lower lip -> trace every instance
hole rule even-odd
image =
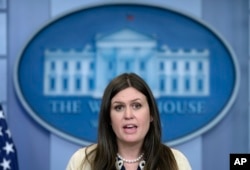
[[[137,132],[137,127],[132,127],[134,128],[124,128],[124,132],[128,134],[132,134]]]

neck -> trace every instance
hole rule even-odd
[[[118,143],[118,150],[119,156],[120,154],[123,158],[131,160],[138,158],[142,153],[141,149],[142,145],[143,144],[126,144]]]

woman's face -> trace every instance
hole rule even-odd
[[[110,110],[111,123],[113,130],[116,135],[118,144],[125,144],[138,143],[138,142],[142,144],[145,137],[149,129],[150,123],[152,121],[152,117],[150,115],[149,106],[145,95],[140,92],[134,88],[133,87],[129,87],[121,91],[114,96],[111,101],[111,112]]]

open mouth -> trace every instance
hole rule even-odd
[[[123,128],[125,133],[128,134],[133,134],[137,132],[137,128],[139,127],[133,124],[126,124],[128,125],[124,125]]]
[[[130,129],[137,128],[137,126],[135,125],[126,125],[122,127],[125,129]]]

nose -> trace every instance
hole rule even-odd
[[[124,118],[127,119],[133,119],[134,116],[133,113],[132,109],[129,107],[128,106],[125,110],[124,114]]]

